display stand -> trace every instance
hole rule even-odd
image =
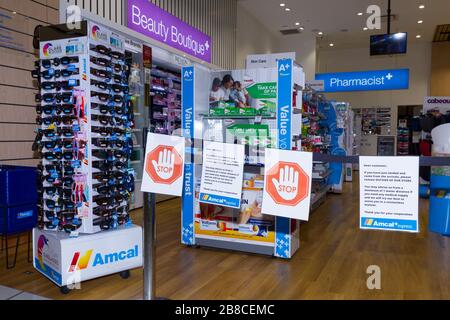
[[[226,72],[212,72],[200,67],[183,67],[182,72],[182,127],[184,137],[190,141],[191,148],[187,148],[184,182],[184,191],[182,199],[182,229],[181,240],[183,244],[213,247],[275,256],[282,258],[291,258],[299,247],[299,221],[280,217],[266,216],[242,220],[242,215],[247,205],[262,196],[262,180],[264,161],[264,148],[271,147],[288,150],[299,150],[301,129],[301,94],[297,91],[304,86],[302,69],[289,59],[278,61],[277,68],[238,70]],[[217,206],[200,204],[198,200],[202,158],[202,143],[193,143],[202,140],[230,143],[241,143],[246,145],[246,158],[244,170],[244,180],[243,205],[239,211]],[[209,95],[214,79],[225,79],[228,74],[236,81],[240,81],[245,98],[243,102],[231,104],[223,100],[211,101]]]
[[[96,23],[83,21],[79,29],[69,30],[65,24],[40,28],[40,59],[36,73],[40,79],[41,95],[36,97],[41,103],[37,108],[41,125],[36,141],[42,156],[40,168],[40,190],[39,229],[33,230],[34,267],[68,293],[68,286],[86,280],[119,272],[126,278],[128,269],[142,266],[142,229],[132,224],[129,215],[129,201],[134,190],[134,171],[129,167],[133,144],[131,137],[134,117],[132,99],[129,93],[129,72],[130,68],[124,48],[125,38]]]

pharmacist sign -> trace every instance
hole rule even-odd
[[[311,190],[312,162],[312,153],[266,148],[266,154],[265,177],[262,209],[262,213],[272,215],[307,221],[309,219]]]
[[[316,80],[324,80],[324,92],[341,92],[364,91],[391,90],[404,90],[409,89],[409,69],[391,69],[389,70],[379,70],[355,72],[326,73],[316,74]]]
[[[147,0],[128,0],[127,13],[127,27],[135,31],[186,53],[209,63],[211,62],[211,37],[205,34],[158,7]]]
[[[184,171],[184,164],[185,142],[183,137],[171,136],[149,133],[147,137],[146,153],[144,167],[144,171],[141,191],[168,195],[181,196],[182,192],[183,175]]]

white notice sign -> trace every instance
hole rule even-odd
[[[203,151],[203,159],[201,183],[199,199],[200,202],[213,204],[240,209],[241,203],[243,176],[243,172],[245,153],[245,146],[238,144],[228,144],[216,142],[205,141]]]
[[[419,201],[418,195],[419,177],[419,157],[360,157],[360,228],[365,229],[374,229],[398,231],[415,232],[419,231],[418,219]]]
[[[265,156],[265,177],[262,209],[262,213],[265,214],[285,217],[294,219],[307,221],[309,218],[311,193],[312,161],[312,153],[306,152],[292,151],[267,148]]]
[[[182,189],[184,170],[185,146],[185,141],[183,137],[163,135],[160,134],[148,133],[147,138],[146,153],[141,191],[169,195],[182,196]]]

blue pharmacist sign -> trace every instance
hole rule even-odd
[[[324,92],[341,92],[364,91],[389,90],[402,90],[409,89],[409,69],[395,69],[393,70],[379,70],[355,72],[326,73],[316,74],[316,80],[324,80]]]

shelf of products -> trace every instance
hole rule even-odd
[[[361,134],[372,134],[387,135],[391,134],[392,128],[392,122],[391,109],[384,107],[375,107],[371,108],[364,108],[354,109],[355,117],[355,121],[357,117],[361,122]]]
[[[151,72],[151,97],[150,116],[151,128],[154,133],[172,135],[174,131],[181,129],[181,73],[170,71],[153,64]]]

